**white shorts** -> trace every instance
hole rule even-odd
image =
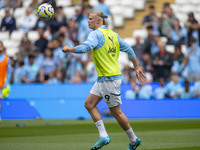
[[[121,85],[121,79],[117,79],[119,80],[108,81],[100,82],[95,82],[95,83],[90,92],[90,93],[100,97],[103,97],[108,106],[108,107],[112,107],[117,106],[121,104],[122,104],[121,97],[120,87]]]
[[[0,88],[0,99],[4,98],[3,97],[3,93],[2,95],[3,88]]]

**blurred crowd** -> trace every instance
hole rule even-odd
[[[88,27],[88,15],[93,10],[100,10],[106,15],[112,17],[109,7],[104,4],[104,0],[99,0],[99,5],[94,8],[88,4],[88,0],[72,0],[72,4],[80,7],[76,10],[76,14],[72,17],[68,18],[63,11],[63,7],[57,7],[56,0],[33,0],[29,7],[26,8],[26,13],[19,19],[17,27],[16,20],[10,10],[13,9],[13,11],[19,7],[23,7],[23,0],[0,0],[0,9],[5,7],[5,16],[1,22],[0,31],[12,32],[18,29],[24,33],[19,47],[19,51],[15,57],[11,57],[12,73],[11,83],[19,84],[20,83],[48,83],[50,84],[67,83],[96,82],[97,74],[93,62],[91,52],[83,54],[78,54],[70,53],[66,54],[62,52],[62,46],[67,45],[73,47],[83,42],[91,31]],[[153,96],[158,97],[200,97],[200,25],[192,12],[188,13],[188,20],[184,24],[179,22],[172,9],[169,3],[164,3],[162,13],[157,16],[156,9],[153,5],[149,6],[148,14],[146,15],[141,23],[146,30],[148,34],[144,39],[139,35],[135,37],[136,43],[133,49],[146,75],[147,79],[146,84],[136,88],[138,82],[135,78],[134,69],[127,64],[122,67],[122,83],[131,83],[133,89],[129,92],[128,96],[137,97],[149,93],[148,98]],[[40,4],[46,2],[50,3],[54,7],[55,13],[50,21],[44,21],[37,18],[37,9]],[[32,30],[37,31],[39,35],[39,39],[33,42],[28,38],[27,33]],[[153,82],[160,82],[160,87],[153,92],[149,84]],[[166,45],[173,45],[176,50],[172,53],[166,50]],[[184,54],[182,48],[183,45],[188,48]],[[195,84],[191,89],[191,83]],[[137,91],[134,95],[135,88]],[[167,85],[163,83],[168,83]]]
[[[178,98],[185,99],[200,98],[200,81],[198,81],[193,84],[186,80],[182,84],[179,80],[179,75],[177,74],[172,74],[171,77],[171,81],[167,82],[165,82],[165,80],[163,77],[159,78],[158,84],[149,84],[139,85],[136,80],[132,79],[131,78],[130,83],[131,87],[125,93],[125,98],[128,99],[133,99],[137,98],[142,99],[152,99],[150,98],[156,99],[160,99],[171,98],[176,99]]]
[[[29,7],[26,7],[25,13],[18,21],[18,28],[17,25],[16,20],[13,15],[15,10],[20,7],[23,7],[22,0],[5,0],[4,3],[1,0],[0,8],[5,8],[5,17],[2,19],[0,27],[1,31],[9,32],[11,33],[16,30],[23,32],[23,36],[21,40],[19,48],[19,52],[13,57],[11,57],[12,72],[12,76],[11,83],[19,84],[20,83],[48,83],[52,84],[61,83],[70,83],[91,82],[95,82],[97,78],[97,74],[93,62],[91,52],[84,54],[78,54],[70,53],[66,54],[62,52],[62,47],[66,45],[73,47],[83,42],[87,38],[88,34],[92,31],[88,26],[88,15],[92,10],[101,9],[106,15],[111,16],[111,14],[108,6],[104,5],[104,0],[99,0],[99,5],[94,8],[92,6],[88,5],[88,1],[72,1],[72,5],[80,6],[76,10],[76,14],[70,18],[67,17],[63,11],[63,7],[57,7],[56,0],[44,0],[39,2],[38,0],[33,0]],[[53,7],[55,12],[53,16],[50,20],[46,21],[40,20],[37,16],[37,9],[40,4],[49,2]],[[38,31],[39,39],[34,42],[28,36],[29,31]],[[11,14],[11,8],[14,11]]]
[[[200,80],[200,25],[192,12],[188,13],[188,18],[187,22],[183,23],[180,22],[175,15],[169,3],[164,3],[162,13],[158,16],[156,13],[156,8],[152,5],[149,6],[149,11],[148,15],[144,16],[142,23],[143,27],[146,28],[148,34],[147,37],[142,40],[140,36],[136,36],[136,43],[133,48],[139,60],[140,65],[142,66],[145,72],[147,79],[147,83],[158,82],[160,83],[160,86],[154,89],[148,84],[142,85],[138,87],[138,83],[135,79],[134,74],[126,70],[132,70],[129,66],[126,67],[123,73],[127,76],[128,80],[131,84],[132,90],[127,91],[127,98],[134,97],[143,98],[147,98],[147,99],[152,97],[160,99],[161,98],[187,98],[200,97],[200,86],[199,88]],[[175,49],[173,53],[167,51],[166,46],[171,45]],[[186,47],[186,51],[184,54],[182,48],[184,46]]]

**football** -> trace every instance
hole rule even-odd
[[[53,6],[48,3],[44,3],[40,5],[38,9],[38,15],[41,20],[47,20],[51,19],[54,13],[54,8],[52,7]]]

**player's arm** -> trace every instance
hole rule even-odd
[[[85,53],[95,48],[98,44],[98,39],[97,34],[94,30],[93,32],[91,32],[88,36],[87,40],[80,45],[79,45],[75,47],[69,47],[68,45],[64,46],[62,50],[64,51],[62,52],[66,52],[81,53]]]
[[[136,72],[136,76],[139,82],[143,84],[144,82],[145,84],[146,78],[142,70],[138,64],[138,61],[134,52],[134,51],[130,45],[128,44],[118,36],[118,33],[117,35],[119,42],[120,47],[120,51],[125,52],[128,54],[131,61],[132,62]]]

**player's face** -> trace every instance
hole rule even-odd
[[[90,28],[94,30],[96,29],[97,25],[97,18],[96,14],[92,13],[89,15],[88,23],[89,27]]]

